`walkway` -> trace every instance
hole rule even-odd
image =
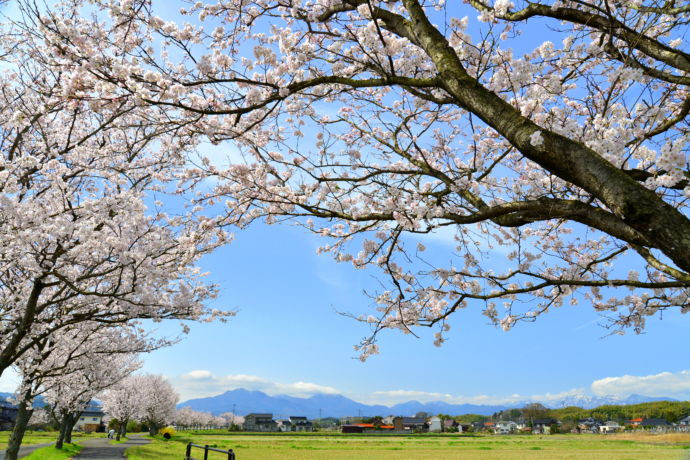
[[[127,448],[137,445],[149,444],[150,440],[142,438],[138,436],[132,436],[126,442],[114,445],[109,444],[110,439],[106,438],[89,439],[80,443],[85,446],[80,453],[72,458],[83,460],[120,460],[125,458],[124,453]]]

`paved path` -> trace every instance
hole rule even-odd
[[[138,436],[132,436],[126,442],[114,445],[109,444],[110,439],[106,438],[89,439],[80,443],[85,446],[80,453],[72,458],[83,460],[119,460],[125,458],[124,453],[127,448],[137,445],[149,444],[150,440],[142,438]]]
[[[54,445],[54,441],[50,443],[36,444],[34,445],[20,446],[19,454],[18,457],[21,458],[27,456],[36,449],[47,446]],[[0,460],[4,460],[5,456],[5,450],[0,450]]]

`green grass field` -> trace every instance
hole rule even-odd
[[[155,439],[150,445],[133,447],[127,450],[128,459],[136,460],[183,459],[187,442],[234,450],[238,460],[385,460],[454,460],[458,459],[487,460],[567,459],[636,460],[690,459],[690,434],[675,435],[616,435],[490,436],[393,436],[321,435],[311,436],[287,434],[250,435],[246,434],[226,434],[178,433],[169,441]],[[214,453],[209,455],[209,460],[226,459],[225,455]],[[203,458],[203,450],[195,449],[192,454],[197,458]]]

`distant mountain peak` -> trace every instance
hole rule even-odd
[[[196,410],[218,414],[235,410],[237,415],[245,415],[252,412],[263,413],[272,413],[277,418],[298,415],[314,418],[320,417],[379,416],[397,415],[410,416],[420,412],[425,412],[433,414],[442,413],[457,415],[471,413],[483,415],[490,415],[506,409],[523,407],[529,403],[540,402],[551,409],[572,406],[589,409],[608,404],[623,405],[665,400],[677,401],[673,398],[657,397],[650,397],[634,394],[624,398],[615,396],[572,395],[556,401],[548,402],[529,400],[503,405],[452,404],[442,401],[422,402],[413,400],[391,406],[362,404],[339,394],[318,393],[309,397],[298,397],[286,395],[269,395],[261,391],[239,388],[211,397],[192,399],[179,404],[178,407],[190,407]]]

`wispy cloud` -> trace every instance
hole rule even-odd
[[[591,386],[592,392],[596,395],[614,395],[624,397],[634,394],[659,397],[666,396],[670,397],[685,398],[690,397],[690,370],[684,370],[675,373],[669,372],[662,372],[657,374],[642,376],[627,375],[615,377],[608,377],[594,381]]]
[[[289,383],[274,382],[258,376],[239,374],[217,376],[206,370],[194,370],[171,380],[183,400],[212,396],[231,390],[240,388],[261,391],[270,395],[281,394],[300,397],[305,397],[320,393],[331,394],[340,394],[340,391],[332,387],[301,381]]]

